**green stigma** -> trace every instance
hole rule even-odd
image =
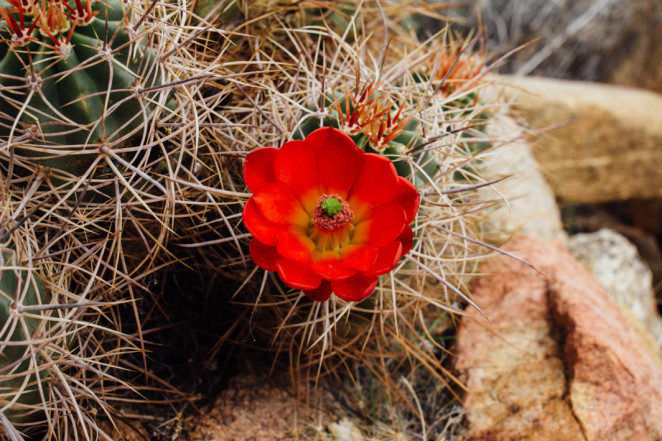
[[[321,207],[324,212],[330,217],[332,217],[338,213],[343,210],[343,204],[338,200],[334,198],[330,197],[323,201]]]

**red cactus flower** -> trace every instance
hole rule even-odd
[[[245,183],[253,193],[244,207],[243,222],[253,238],[250,244],[250,255],[258,266],[269,271],[277,271],[282,281],[291,288],[300,289],[313,300],[326,301],[332,293],[345,301],[361,301],[375,290],[378,276],[388,273],[411,248],[413,235],[410,225],[418,211],[419,195],[415,187],[407,180],[398,176],[392,162],[384,156],[365,153],[342,131],[327,127],[314,131],[304,140],[289,141],[280,148],[262,148],[249,153],[244,164]]]

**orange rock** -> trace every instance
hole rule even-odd
[[[478,280],[473,291],[474,298],[491,320],[491,324],[474,312],[463,321],[458,337],[458,357],[456,365],[471,392],[466,398],[468,439],[512,440],[658,440],[662,438],[662,375],[653,356],[614,303],[609,300],[601,286],[570,255],[562,245],[521,237],[506,248],[535,265],[547,278],[511,258],[503,257],[492,259],[483,266],[482,271],[491,274]]]

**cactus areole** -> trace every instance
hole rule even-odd
[[[157,77],[155,57],[147,45],[148,37],[132,23],[132,6],[116,0],[93,1],[87,0],[0,0],[0,81],[3,87],[0,91],[0,140],[19,145],[21,154],[37,160],[43,165],[77,175],[86,167],[83,151],[97,150],[100,145],[122,142],[140,132],[150,114],[150,100],[145,98],[145,90],[154,85]],[[26,148],[25,138],[31,140]]]
[[[310,298],[317,301],[326,301],[332,293],[343,300],[357,302],[369,296],[377,285],[378,277],[391,271],[400,259],[411,249],[413,236],[410,224],[416,216],[419,205],[419,194],[410,181],[399,176],[392,162],[382,155],[366,153],[358,148],[350,137],[337,128],[325,127],[312,132],[303,140],[288,141],[280,149],[262,148],[249,153],[244,164],[244,176],[247,186],[254,192],[243,210],[243,222],[253,238],[250,244],[251,257],[258,266],[269,271],[276,271],[285,285],[302,290]]]

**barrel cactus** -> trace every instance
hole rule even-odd
[[[213,144],[201,142],[201,133],[215,130],[209,115],[218,115],[217,106],[229,92],[218,87],[227,71],[221,69],[225,40],[190,12],[185,1],[149,2],[115,0],[0,0],[0,227],[0,245],[15,251],[19,261],[3,271],[15,281],[27,276],[38,295],[38,279],[50,297],[41,297],[25,316],[40,318],[35,333],[30,328],[21,335],[10,333],[15,291],[4,287],[7,316],[0,316],[0,348],[20,347],[10,342],[13,338],[25,341],[21,358],[0,365],[0,419],[7,433],[38,434],[46,439],[68,439],[72,433],[80,439],[106,438],[97,422],[121,412],[118,404],[129,396],[134,399],[144,382],[134,386],[129,378],[148,367],[141,307],[149,310],[158,299],[158,282],[154,274],[172,264],[176,257],[168,247],[170,238],[182,231],[176,222],[196,217],[200,199],[212,207],[227,193],[207,187],[206,176],[221,176],[221,162],[202,158],[216,158]],[[48,343],[36,358],[24,356],[25,350]],[[18,239],[30,236],[29,254]],[[25,360],[32,377],[20,376]],[[22,389],[7,386],[16,377]],[[39,254],[33,266],[28,256]],[[30,345],[37,334],[42,340]]]
[[[96,407],[107,413],[113,405],[114,397],[99,398],[108,387],[115,387],[118,392],[127,384],[117,377],[118,358],[136,350],[133,344],[126,341],[129,337],[121,335],[122,324],[116,316],[117,309],[113,302],[104,301],[96,289],[72,293],[81,274],[90,273],[91,268],[79,260],[62,258],[60,262],[48,256],[50,245],[43,245],[34,233],[34,224],[30,218],[21,216],[14,223],[10,210],[17,207],[11,195],[3,193],[0,185],[0,202],[5,211],[0,212],[0,439],[43,439],[67,439],[67,434],[78,433],[81,439],[94,439],[98,429],[96,421],[91,415]]]
[[[338,379],[345,368],[359,388],[378,377],[379,388],[391,395],[375,402],[381,404],[402,393],[395,378],[398,367],[419,361],[436,376],[444,370],[438,358],[444,348],[439,334],[452,327],[452,319],[441,310],[457,311],[460,299],[468,297],[466,283],[479,254],[480,220],[476,221],[482,204],[466,179],[456,179],[455,172],[472,161],[470,139],[461,135],[472,127],[474,112],[451,111],[450,103],[457,97],[435,92],[435,85],[417,81],[416,71],[424,62],[434,66],[436,51],[420,43],[415,53],[399,52],[395,43],[387,48],[388,38],[375,54],[365,36],[351,44],[331,26],[288,29],[289,21],[266,35],[254,33],[241,48],[260,47],[260,68],[266,70],[242,104],[234,106],[248,124],[233,150],[249,147],[255,151],[247,156],[244,169],[247,188],[260,198],[268,190],[257,185],[250,161],[264,153],[263,174],[257,184],[269,183],[286,175],[298,182],[313,175],[305,165],[316,163],[320,182],[323,173],[345,177],[352,165],[333,161],[312,160],[303,152],[300,161],[286,161],[297,166],[286,174],[268,159],[272,154],[282,165],[286,150],[319,140],[320,131],[332,126],[350,137],[355,146],[373,155],[382,155],[391,160],[400,178],[415,184],[421,197],[419,213],[408,218],[404,231],[413,233],[410,253],[397,253],[390,263],[391,271],[383,274],[358,297],[347,296],[347,290],[333,296],[309,294],[321,303],[308,300],[302,283],[303,293],[285,280],[290,275],[300,276],[308,267],[308,254],[300,253],[303,265],[284,267],[280,251],[298,253],[312,242],[303,240],[304,246],[284,245],[289,233],[280,234],[271,222],[286,225],[287,197],[270,206],[286,214],[278,220],[264,203],[259,212],[267,221],[257,227],[253,207],[249,201],[235,235],[240,241],[254,234],[277,231],[276,248],[245,246],[258,268],[247,266],[241,258],[224,259],[222,254],[234,256],[230,240],[215,243],[230,245],[210,251],[213,274],[223,271],[235,273],[239,308],[255,304],[255,312],[250,314],[250,335],[267,337],[292,365],[292,377]],[[383,177],[365,173],[366,179],[376,192],[388,193]],[[332,214],[323,207],[329,198],[343,203],[333,192],[316,201],[314,223],[318,205],[331,218],[343,212]],[[376,18],[364,27],[370,34],[382,31]],[[317,143],[315,153],[334,149],[331,143]],[[291,193],[297,195],[309,187],[295,185]],[[396,216],[383,215],[382,226]],[[286,35],[275,44],[277,32]],[[278,192],[263,200],[273,202]]]
[[[0,1],[0,12],[4,19],[0,29],[7,43],[0,45],[0,74],[4,88],[0,95],[0,137],[9,141],[28,138],[41,144],[16,148],[16,153],[53,170],[62,177],[83,175],[99,150],[119,140],[125,140],[140,130],[151,112],[149,88],[157,85],[158,70],[153,53],[147,47],[147,38],[137,26],[131,24],[132,9],[119,0],[97,2],[76,0],[69,3],[58,0],[24,1],[16,0]]]
[[[26,312],[26,310],[48,304],[50,300],[39,277],[33,269],[23,266],[15,249],[6,248],[0,255],[0,321],[3,325],[0,331],[0,341],[12,343],[0,346],[0,376],[2,383],[0,390],[0,404],[4,414],[14,421],[30,421],[37,417],[40,409],[39,405],[42,401],[40,397],[48,393],[41,381],[45,374],[38,345],[32,342],[44,336],[49,322],[39,314],[48,314],[48,312]]]

